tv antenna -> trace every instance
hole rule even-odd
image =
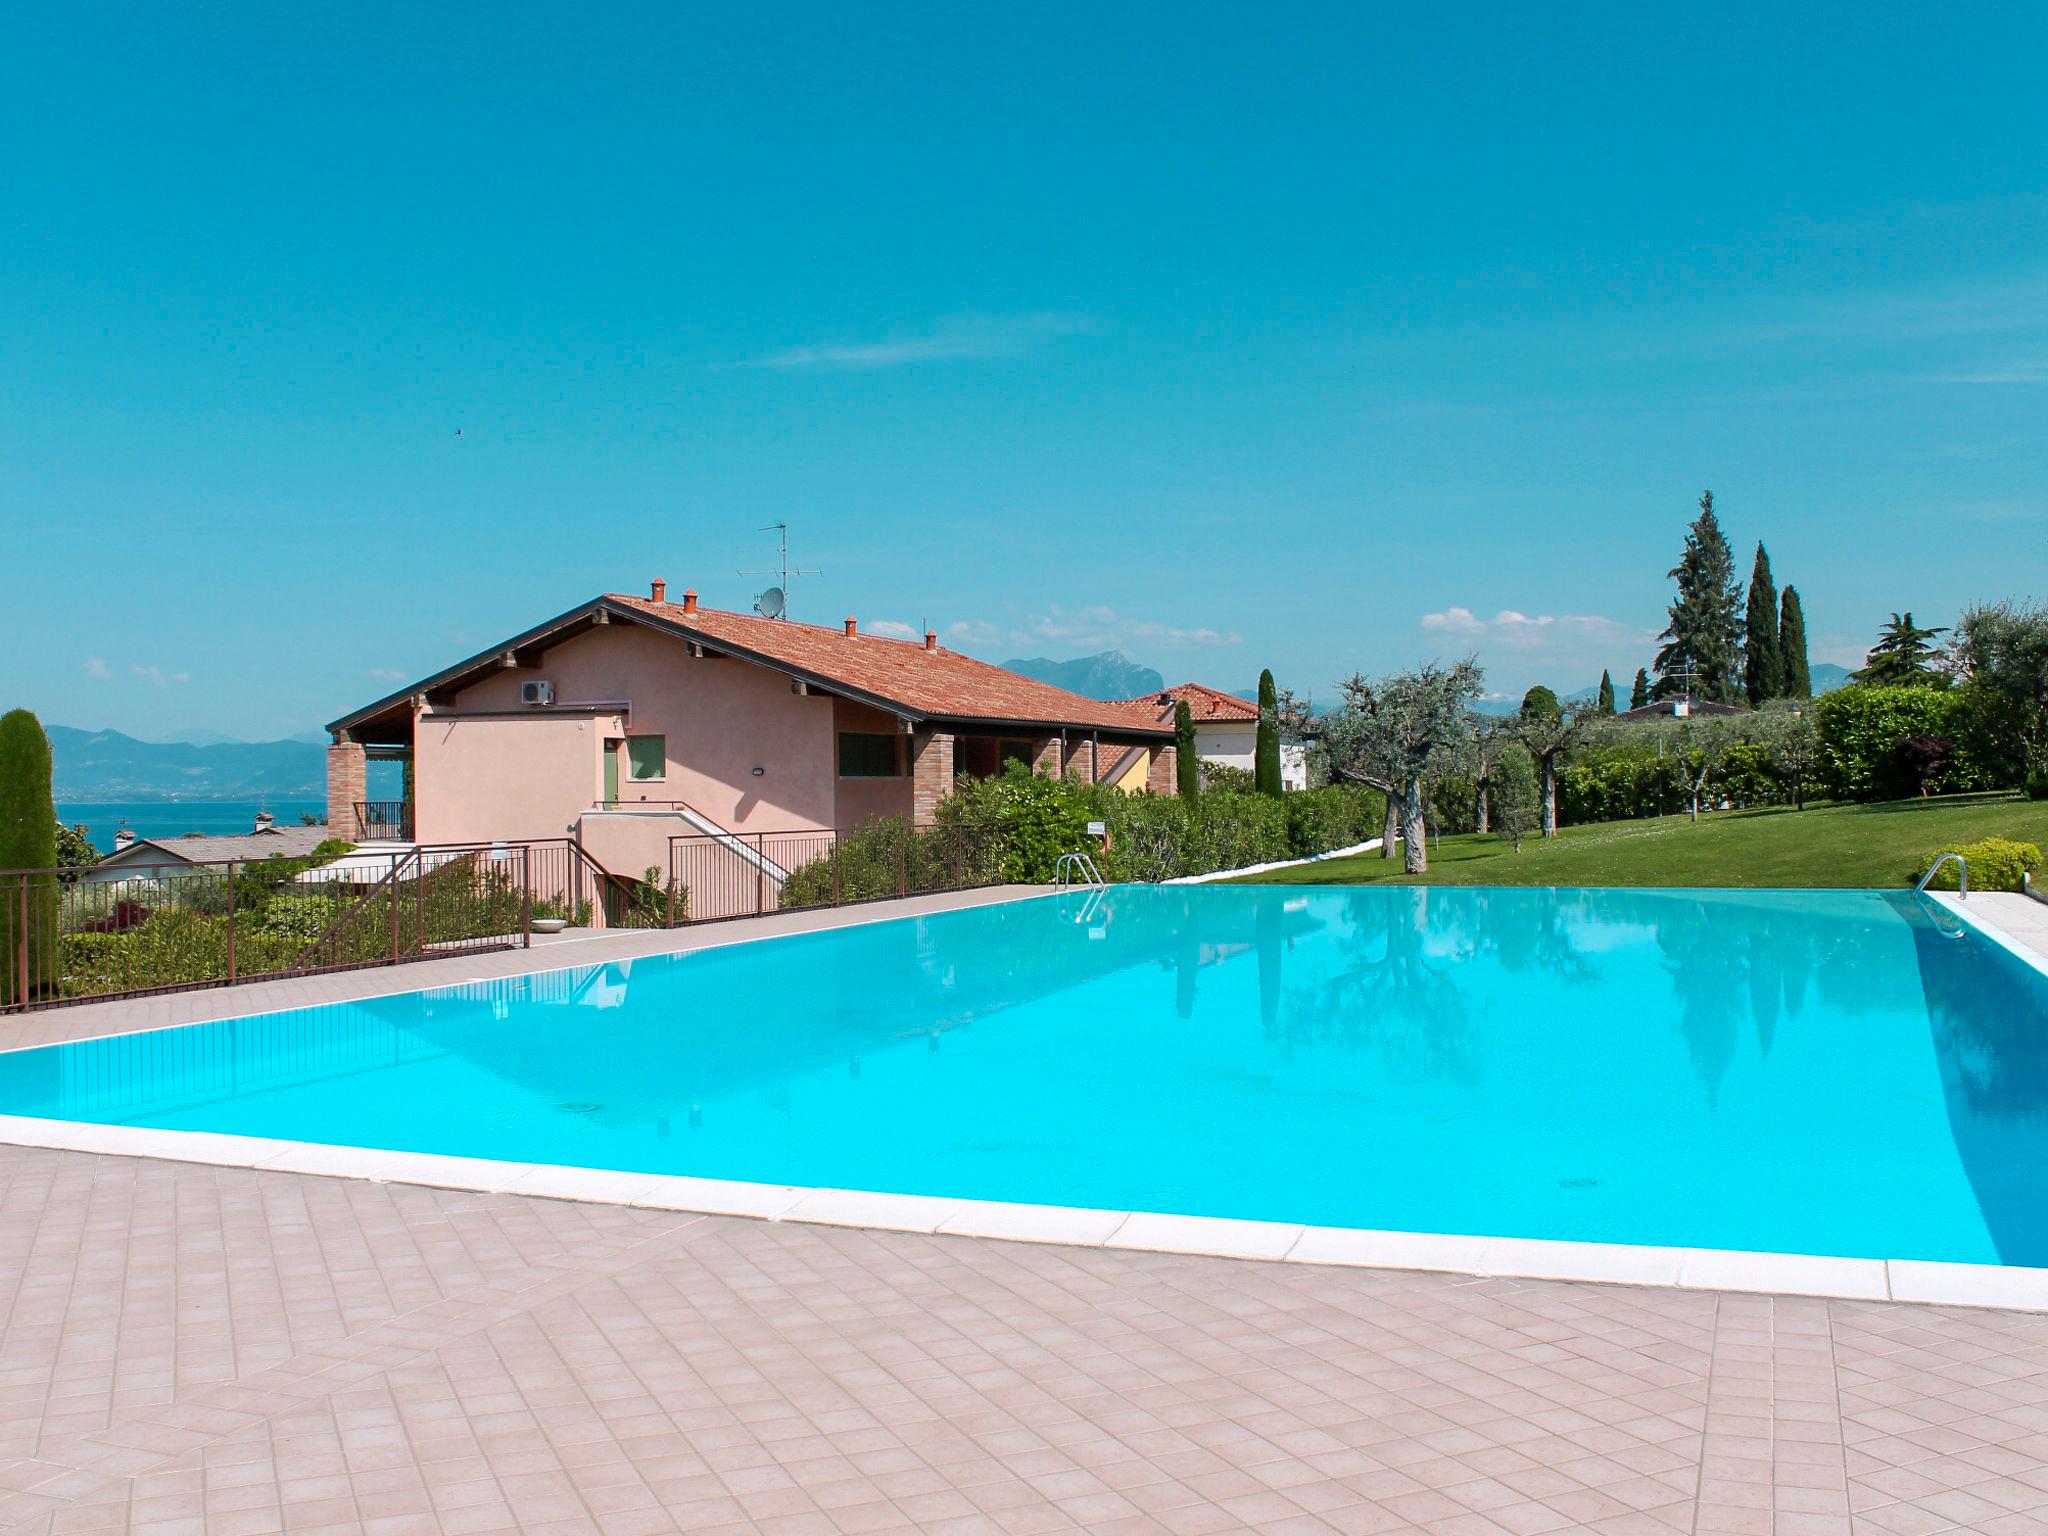
[[[788,523],[779,521],[757,530],[778,532],[777,567],[771,570],[739,571],[741,576],[775,576],[778,582],[758,595],[754,606],[756,614],[773,619],[788,617],[788,594],[792,578],[822,575],[822,570],[815,568],[792,568],[789,562]]]

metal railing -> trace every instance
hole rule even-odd
[[[630,876],[605,868],[573,839],[435,844],[388,850],[358,849],[335,856],[232,861],[165,857],[160,864],[0,870],[0,1012],[392,964],[459,953],[532,945],[536,917],[584,928],[673,928],[699,922],[997,884],[1003,877],[994,829],[960,823],[915,829],[902,820],[880,820],[857,829],[680,835],[668,838],[667,863]]]
[[[1953,861],[1959,866],[1958,890],[1960,899],[1968,900],[1968,860],[1960,853],[1951,851],[1940,854],[1922,875],[1916,884],[1916,892],[1924,893],[1935,876],[1948,862]]]
[[[668,879],[659,899],[676,913],[670,925],[858,903],[923,893],[984,887],[1003,880],[995,829],[962,822],[915,828],[900,819],[881,819],[860,827],[785,832],[678,835],[669,838]]]
[[[1054,883],[1056,890],[1065,891],[1078,881],[1090,888],[1103,888],[1106,883],[1091,855],[1085,851],[1075,850],[1060,855],[1055,866]]]
[[[243,860],[166,859],[153,865],[86,866],[0,871],[0,1012],[374,966],[531,944],[534,916],[557,916],[585,924],[603,922],[602,881],[582,851],[566,840],[432,845],[392,851],[358,850],[337,856]]]
[[[408,800],[354,802],[353,806],[360,840],[384,840],[411,841],[414,834],[414,803]]]

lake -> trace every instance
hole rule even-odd
[[[257,812],[267,809],[279,825],[298,825],[303,814],[325,821],[324,801],[282,799],[265,801],[58,802],[58,819],[67,826],[85,824],[89,840],[103,853],[112,851],[116,830],[125,823],[140,838],[177,838],[187,833],[242,834],[252,832]]]

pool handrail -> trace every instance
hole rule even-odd
[[[1056,890],[1065,891],[1077,880],[1092,888],[1102,888],[1107,884],[1091,855],[1084,851],[1075,850],[1060,855],[1056,862],[1054,885]]]
[[[1918,881],[1915,888],[1917,893],[1924,893],[1936,873],[1951,859],[1959,865],[1959,897],[1966,901],[1968,897],[1968,868],[1967,859],[1960,852],[1948,851],[1938,855]]]

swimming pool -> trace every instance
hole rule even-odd
[[[1410,1231],[2031,1265],[2048,1262],[2048,978],[1921,899],[1900,893],[1136,886],[999,905],[0,1055],[0,1113],[727,1179]]]

